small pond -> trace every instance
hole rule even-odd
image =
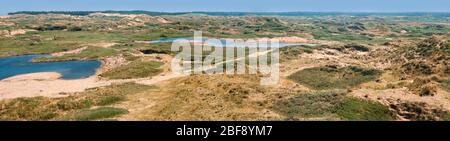
[[[16,56],[12,57],[0,58],[0,80],[13,76],[22,74],[42,72],[57,72],[61,74],[63,79],[75,79],[86,78],[91,76],[95,74],[97,69],[101,66],[101,62],[96,60],[92,61],[72,61],[56,62],[52,62],[34,63],[30,61],[34,58],[49,57],[49,55],[25,55],[21,56]]]

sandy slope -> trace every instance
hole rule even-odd
[[[61,76],[61,74],[54,72],[41,72],[39,73],[34,73],[18,75],[3,79],[2,82],[14,82],[19,81],[36,80],[55,80],[60,78]]]

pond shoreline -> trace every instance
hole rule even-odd
[[[96,60],[102,63],[96,70],[95,68],[95,73],[86,78],[72,79],[61,79],[62,74],[57,72],[41,72],[21,74],[16,75],[0,80],[0,89],[3,89],[0,92],[0,100],[8,99],[12,99],[22,97],[36,97],[40,96],[56,98],[60,97],[64,97],[68,96],[73,93],[85,91],[86,89],[105,86],[110,85],[116,81],[106,81],[102,80],[99,76],[104,71],[108,70],[107,61],[106,59]]]
[[[0,58],[0,66],[4,67],[5,69],[0,70],[1,75],[0,76],[0,80],[19,75],[34,73],[47,72],[56,72],[62,75],[61,79],[78,79],[87,78],[91,76],[96,75],[104,63],[100,60],[77,60],[69,61],[47,62],[33,62],[32,60],[35,58],[44,57],[48,57],[48,54],[33,54],[31,55],[26,55]]]

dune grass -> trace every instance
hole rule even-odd
[[[49,57],[37,58],[33,59],[33,62],[45,62],[64,61],[83,60],[92,60],[99,59],[107,57],[116,55],[118,53],[116,50],[107,48],[97,47],[88,47],[88,48],[79,53],[75,54],[67,54],[62,56],[54,57]]]
[[[450,92],[450,79],[446,79],[448,80],[443,80],[445,81],[441,82],[441,86],[446,90]]]
[[[22,35],[15,36],[14,38],[0,38],[0,56],[10,56],[28,54],[45,54],[66,51],[76,49],[82,47],[83,44],[99,42],[104,41],[108,41],[119,40],[112,33],[92,32],[77,32],[55,31],[49,31],[45,32],[32,32]]]
[[[279,101],[275,103],[273,109],[290,120],[301,120],[319,118],[325,118],[329,120],[367,120],[371,121],[386,120],[394,120],[393,114],[389,111],[388,107],[382,105],[378,103],[366,100],[345,96],[345,93],[336,91],[325,91],[323,92],[319,92],[303,93],[289,99]]]
[[[140,32],[114,31],[116,32],[89,31],[70,32],[66,31],[40,31],[38,32],[32,32],[22,35],[18,35],[13,38],[0,38],[0,57],[14,56],[18,55],[31,54],[46,54],[71,50],[75,49],[80,48],[84,45],[92,43],[107,42],[130,42],[136,40],[142,40],[157,39],[163,33],[146,31]]]
[[[280,48],[280,61],[282,62],[286,62],[286,61],[298,58],[299,56],[300,55],[304,53],[312,53],[314,49],[312,48],[307,47],[303,46],[290,46],[286,47]]]
[[[128,110],[120,108],[108,107],[101,107],[97,108],[88,110],[82,110],[75,113],[72,118],[75,120],[79,121],[83,121],[96,120],[109,118],[128,113]]]
[[[381,71],[372,69],[365,69],[358,67],[348,67],[340,68],[333,66],[327,66],[323,67],[309,68],[297,72],[287,77],[296,82],[306,86],[317,90],[338,89],[342,89],[351,88],[356,86],[362,83],[368,82],[376,79],[381,75]]]
[[[29,54],[44,54],[72,50],[80,47],[78,43],[70,42],[63,42],[57,43],[59,42],[42,41],[38,41],[19,39],[3,38],[5,39],[0,39],[0,57],[4,57],[11,56]]]
[[[388,120],[394,120],[392,114],[386,106],[380,104],[373,101],[366,100],[357,98],[344,98],[344,99],[334,106],[333,112],[340,116],[342,119],[349,120],[367,120],[371,121]]]
[[[254,100],[250,100],[250,98],[253,94],[264,93],[265,89],[259,85],[259,78],[255,75],[193,75],[191,76],[170,80],[169,84],[161,87],[160,91],[163,91],[163,96],[151,95],[151,97],[156,98],[157,104],[146,111],[141,113],[138,118],[142,119],[157,120],[195,120],[193,121],[204,120],[251,120],[249,121],[258,120],[276,119],[274,117],[264,117],[264,112],[260,112],[269,105],[270,101],[262,99]]]
[[[162,72],[163,70],[159,68],[164,64],[161,62],[149,61],[149,62],[137,60],[137,61],[132,62],[129,64],[122,66],[119,67],[106,72],[100,75],[101,76],[108,79],[124,79],[141,78],[150,77],[158,74]]]
[[[135,49],[141,51],[142,53],[149,54],[157,53],[160,54],[167,54],[174,55],[178,52],[172,52],[171,49],[171,43],[150,43],[152,44],[144,43],[138,43],[133,42],[129,43],[126,43],[113,46],[113,48],[122,50],[129,49]]]

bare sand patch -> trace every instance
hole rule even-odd
[[[84,79],[66,80],[56,79],[61,75],[53,73],[35,73],[33,74],[28,74],[17,76],[0,81],[0,99],[8,99],[22,97],[34,97],[38,96],[53,97],[62,97],[66,96],[65,93],[69,93],[80,92],[84,91],[85,89],[97,87],[110,85],[112,83],[108,81],[98,81],[96,77],[92,77]]]
[[[0,25],[5,26],[14,26],[17,24],[10,22],[6,22],[0,21]]]
[[[38,73],[34,73],[18,75],[7,78],[6,78],[0,81],[7,82],[21,81],[32,80],[42,80],[40,81],[47,80],[54,80],[59,79],[62,75],[58,73],[54,72],[42,72]]]
[[[108,48],[113,46],[117,44],[118,43],[90,43],[92,44],[87,44],[86,46],[72,50],[61,52],[59,52],[51,54],[53,56],[60,57],[58,56],[63,56],[69,54],[78,54],[85,50],[90,46],[100,47],[104,48]]]
[[[87,45],[93,46],[107,48],[111,47],[117,44],[118,43],[111,43],[105,42],[102,42],[98,43],[92,43]]]
[[[63,56],[67,54],[78,54],[82,52],[84,50],[88,48],[89,47],[84,47],[76,49],[63,52],[59,52],[51,54],[51,55],[56,57]]]
[[[10,37],[14,37],[12,36],[18,35],[27,34],[25,33],[35,31],[37,30],[27,29],[18,29],[16,30],[1,30],[0,33],[1,36]]]

